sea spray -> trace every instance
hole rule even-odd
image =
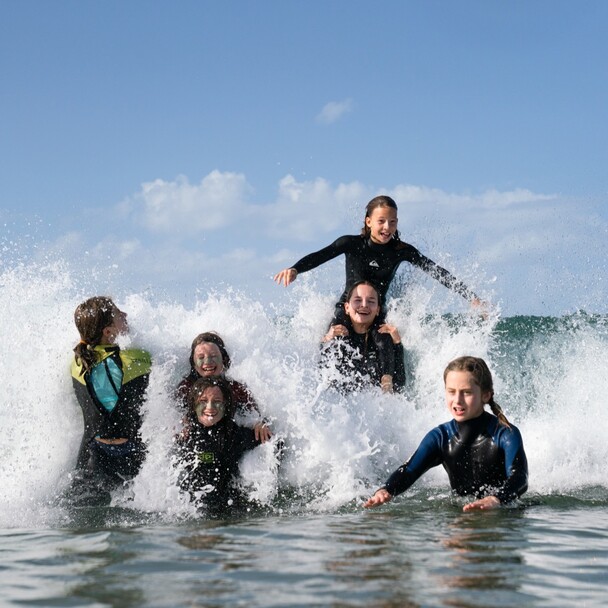
[[[604,379],[608,374],[608,324],[605,317],[581,314],[558,318],[499,318],[494,310],[485,319],[465,308],[461,315],[434,314],[427,306],[429,295],[424,287],[413,287],[407,297],[392,300],[387,319],[399,327],[405,348],[409,375],[405,395],[386,395],[374,388],[345,396],[333,392],[325,386],[318,367],[320,338],[325,332],[335,297],[317,292],[312,281],[302,282],[292,291],[292,308],[277,310],[233,289],[204,294],[189,305],[156,297],[151,293],[108,293],[104,288],[89,291],[59,263],[4,268],[0,277],[2,306],[0,376],[3,388],[0,411],[5,446],[0,461],[1,524],[7,527],[65,522],[64,506],[54,507],[53,497],[68,485],[82,433],[82,417],[69,379],[69,362],[78,337],[73,321],[73,310],[82,299],[100,293],[112,296],[128,314],[132,333],[122,344],[149,349],[154,359],[142,433],[148,444],[148,459],[127,493],[116,493],[114,505],[160,515],[164,520],[193,516],[193,509],[179,492],[172,462],[173,437],[179,428],[180,415],[172,402],[172,392],[187,369],[191,340],[202,331],[215,330],[224,337],[233,362],[228,375],[247,384],[272,425],[273,433],[285,442],[283,461],[277,471],[271,448],[261,448],[246,456],[242,464],[242,483],[252,497],[271,508],[326,511],[359,506],[361,498],[374,489],[411,454],[427,431],[450,418],[443,402],[442,371],[451,358],[467,353],[486,358],[495,377],[496,400],[503,406],[509,419],[521,429],[530,465],[530,496],[574,495],[582,499],[608,495],[605,473],[607,422],[600,409]],[[440,466],[426,474],[409,492],[429,497],[448,494],[448,479]]]

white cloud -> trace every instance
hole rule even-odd
[[[225,227],[236,221],[243,221],[249,213],[248,198],[252,190],[242,174],[222,172],[215,170],[202,179],[199,185],[190,184],[187,178],[182,176],[171,182],[160,179],[142,184],[141,191],[126,203],[137,221],[153,232],[173,234],[192,235]]]
[[[353,103],[351,99],[346,99],[342,101],[332,101],[327,103],[316,117],[316,122],[323,124],[332,124],[351,111],[353,107]]]
[[[334,185],[324,178],[300,181],[290,174],[279,180],[275,201],[247,201],[253,189],[242,174],[213,172],[193,186],[184,176],[172,181],[156,180],[142,185],[141,191],[124,202],[109,228],[100,230],[98,221],[109,216],[106,210],[83,209],[87,222],[73,217],[80,230],[58,234],[47,249],[38,248],[38,256],[53,255],[61,259],[73,258],[76,267],[94,269],[89,273],[95,284],[111,286],[128,276],[129,288],[162,289],[182,297],[202,289],[230,286],[248,293],[264,294],[272,303],[293,293],[293,289],[279,290],[270,279],[275,273],[344,234],[359,234],[367,201],[382,192],[394,197],[398,204],[401,237],[444,266],[477,291],[494,295],[506,313],[543,314],[558,313],[578,307],[591,308],[608,297],[605,264],[608,255],[608,222],[588,203],[520,189],[509,191],[488,190],[480,193],[452,193],[433,188],[404,184],[382,189],[355,182]],[[307,275],[323,294],[340,288],[343,281],[343,259]],[[427,281],[415,271],[415,281]]]

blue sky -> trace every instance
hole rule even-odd
[[[100,292],[128,284],[134,291],[145,287],[188,299],[195,289],[233,286],[267,302],[286,297],[270,280],[272,274],[344,233],[357,233],[366,201],[382,191],[397,198],[402,236],[511,314],[560,314],[581,308],[606,313],[608,242],[608,128],[605,109],[608,105],[608,2],[519,1],[315,2],[277,0],[254,2],[149,2],[0,0],[0,220],[5,227],[3,254],[5,262],[17,253],[38,261],[55,259],[93,269]],[[341,290],[344,272],[339,262],[315,276],[319,290]]]

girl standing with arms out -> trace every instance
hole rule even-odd
[[[119,335],[128,333],[127,314],[120,310],[109,297],[91,297],[76,308],[74,318],[81,339],[74,349],[71,371],[74,390],[84,418],[84,432],[77,460],[78,473],[75,486],[84,486],[85,493],[99,491],[101,499],[106,499],[107,492],[117,487],[138,473],[145,456],[145,448],[139,433],[142,421],[141,407],[145,399],[151,364],[150,355],[145,351],[137,349],[121,349],[116,343]]]
[[[368,203],[363,228],[360,235],[347,235],[340,237],[328,246],[301,259],[292,267],[284,269],[274,277],[275,282],[287,286],[295,280],[299,274],[313,269],[342,254],[345,255],[346,282],[344,291],[336,307],[331,325],[344,324],[345,319],[344,306],[348,291],[355,282],[366,280],[372,282],[378,290],[382,312],[377,322],[383,325],[386,308],[386,294],[401,262],[408,262],[420,268],[446,286],[470,301],[475,306],[480,305],[480,300],[468,287],[458,280],[450,273],[425,256],[413,246],[400,240],[398,230],[397,205],[393,199],[387,196],[377,196]]]
[[[393,473],[379,490],[363,504],[365,508],[375,507],[389,501],[395,496],[405,491],[430,468],[442,464],[448,474],[452,491],[461,496],[476,496],[474,500],[463,507],[463,511],[492,509],[516,499],[527,490],[528,472],[527,461],[520,432],[517,428],[509,423],[500,407],[494,400],[493,383],[491,373],[483,359],[466,356],[451,361],[444,371],[445,397],[447,408],[453,417],[452,421],[442,424],[428,433],[410,459]],[[486,403],[490,405],[493,415],[483,410]]]

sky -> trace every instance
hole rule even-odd
[[[594,0],[578,3],[555,0],[378,1],[340,0],[180,1],[0,0],[0,209],[2,269],[23,262],[42,265],[57,261],[88,273],[93,291],[144,290],[189,304],[208,290],[234,289],[266,303],[292,305],[294,290],[274,286],[272,275],[344,234],[359,233],[366,203],[376,194],[389,194],[398,202],[401,237],[441,264],[506,314],[560,315],[580,310],[605,314],[608,307],[608,121],[608,2]],[[323,293],[340,293],[344,284],[342,259],[298,278]],[[438,307],[467,308],[458,298],[437,288]],[[409,280],[435,290],[434,284],[419,271],[404,270]]]

